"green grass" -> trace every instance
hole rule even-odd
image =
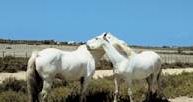
[[[162,76],[161,79],[163,94],[169,98],[172,98],[180,96],[185,96],[192,97],[193,95],[193,73],[183,73],[179,75],[174,75]],[[95,80],[92,80],[87,90],[87,102],[112,102],[113,98],[114,86],[113,81],[111,76],[107,78]],[[52,91],[50,93],[48,98],[49,102],[78,102],[80,96],[79,92],[80,88],[79,86],[79,82],[78,82],[77,82],[55,81],[53,87]],[[26,83],[25,81],[18,81],[14,79],[8,79],[3,82],[3,84],[0,84],[0,98],[1,102],[26,102],[27,98]],[[145,82],[134,81],[132,88],[133,93],[135,102],[140,102],[145,99],[146,88],[143,88],[146,86]],[[121,86],[119,98],[119,102],[122,102],[129,101],[129,97],[127,95],[127,86],[124,82],[119,85]]]

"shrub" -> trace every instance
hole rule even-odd
[[[27,89],[26,85],[27,86],[25,81],[21,80],[23,81],[17,80],[14,78],[7,78],[9,79],[5,79],[0,86],[0,92],[6,91],[10,91],[21,92],[26,93],[27,92],[26,87]]]
[[[184,63],[180,62],[177,62],[173,63],[163,63],[162,66],[163,69],[170,68],[182,68],[193,67],[193,63]]]
[[[5,59],[1,58],[0,59],[0,72],[8,72],[12,73],[20,71],[25,71],[27,70],[27,66],[28,58],[16,57],[11,56],[7,56],[5,57],[3,58]],[[172,64],[167,63],[163,63],[162,66],[162,68],[178,68],[193,67],[193,63],[185,63],[177,62],[175,63],[170,63]],[[107,70],[112,69],[112,64],[110,62],[103,60],[102,60],[96,65],[96,69],[99,70]]]
[[[161,87],[163,92],[166,96],[172,98],[170,97],[186,96],[193,97],[193,73],[183,73],[179,75],[171,75],[161,76]],[[88,87],[86,96],[87,102],[112,102],[113,100],[114,86],[113,77],[109,77],[102,79],[92,80]],[[79,93],[80,87],[79,82],[75,81],[76,82],[68,81],[55,81],[53,87],[53,88],[49,94],[48,100],[50,100],[47,102],[78,102],[80,97],[80,91]],[[27,98],[26,86],[26,82],[24,81],[19,81],[10,78],[10,79],[5,80],[1,85],[0,83],[0,98],[1,102],[26,102]],[[147,84],[143,81],[133,81],[132,89],[134,98],[134,101],[137,102],[144,100],[147,89],[145,88]],[[120,83],[120,93],[118,102],[122,102],[129,101],[129,98],[127,94],[127,85],[124,83]]]
[[[184,73],[186,72],[183,73],[179,75],[168,75],[164,77],[162,77],[162,83],[161,81],[162,85],[163,91],[165,95],[171,97],[186,96],[193,97],[193,73]]]
[[[6,91],[4,92],[0,92],[0,101],[3,102],[27,102],[27,97],[24,93],[20,92],[10,91]]]
[[[27,64],[28,58],[17,57],[7,56],[3,58],[0,58],[0,72],[8,72],[13,73],[19,71],[26,71],[27,68]]]

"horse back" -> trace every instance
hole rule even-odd
[[[131,58],[129,66],[135,71],[136,70],[141,70],[146,71],[150,72],[148,71],[152,71],[156,68],[154,66],[158,65],[156,64],[161,64],[161,60],[160,56],[156,53],[152,51],[143,51],[142,53],[138,54],[132,58]]]

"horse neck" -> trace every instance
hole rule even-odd
[[[73,51],[73,53],[78,54],[87,54],[87,55],[91,53],[89,51],[86,46],[87,45],[80,45],[77,49]]]
[[[113,64],[114,65],[115,65],[120,62],[124,60],[125,59],[113,46],[109,43],[105,41],[103,47],[109,58]]]
[[[80,45],[75,51],[76,52],[80,52],[84,51],[87,52],[88,50],[85,44],[84,45]]]

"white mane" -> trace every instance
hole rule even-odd
[[[113,34],[109,32],[107,33],[105,32],[100,35],[96,37],[101,38],[105,35],[103,34],[107,34],[107,38],[109,39],[111,43],[119,52],[119,53],[128,58],[132,55],[136,54],[135,53],[128,45],[125,41],[121,40],[113,35]],[[103,56],[104,59],[109,60],[106,54]]]

